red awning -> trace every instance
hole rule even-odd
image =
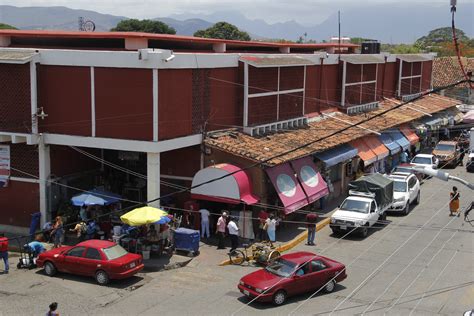
[[[284,206],[285,214],[289,214],[302,207],[308,204],[307,198],[301,186],[295,176],[295,174],[289,163],[285,163],[271,168],[266,169],[266,171],[277,192],[280,199]]]
[[[202,184],[201,186],[191,189],[192,198],[233,204],[244,203],[250,205],[257,203],[260,199],[254,195],[253,196],[251,182],[249,177],[245,171],[238,167],[230,164],[220,164],[205,168],[196,173],[192,182],[192,187]],[[211,182],[209,181],[219,179]]]
[[[377,160],[381,160],[388,156],[390,152],[389,151],[385,145],[374,135],[364,136],[363,140],[366,144],[377,156]]]
[[[316,167],[311,157],[304,157],[304,158],[293,161],[291,163],[302,186],[306,194],[309,201],[307,202],[311,203],[329,194],[329,191],[327,185],[320,174],[316,171]]]
[[[367,166],[377,161],[377,156],[367,145],[361,138],[355,140],[350,142],[351,145],[357,149],[358,149],[358,154],[360,158],[364,161],[364,166]]]
[[[419,138],[413,130],[406,124],[405,124],[400,127],[400,130],[409,141],[411,145],[414,145],[419,142]]]

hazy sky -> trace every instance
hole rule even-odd
[[[325,18],[338,10],[343,10],[351,6],[367,4],[367,3],[378,4],[402,3],[400,2],[411,3],[430,3],[434,5],[449,5],[449,0],[327,0],[323,1],[319,0],[74,0],[0,0],[0,4],[19,6],[64,6],[76,9],[83,9],[116,15],[138,18],[153,18],[185,13],[209,14],[218,11],[237,11],[252,19],[262,19],[268,22],[282,22],[292,20],[305,24],[317,24]],[[474,3],[474,0],[458,0],[458,3]]]

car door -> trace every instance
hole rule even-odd
[[[310,266],[308,262],[299,266],[295,273],[291,276],[292,280],[288,284],[286,289],[289,295],[294,295],[304,293],[311,289],[311,285]]]
[[[78,264],[79,258],[81,258],[83,255],[85,251],[85,247],[75,247],[69,250],[64,254],[63,267],[63,271],[66,272],[76,274],[80,274],[81,269]]]
[[[382,214],[377,213],[377,205],[375,201],[372,201],[370,207],[369,220],[370,226],[374,225],[377,220],[380,218],[378,217]]]
[[[326,285],[326,283],[330,280],[330,276],[328,274],[328,264],[323,261],[322,259],[311,260],[311,276],[312,286],[311,290],[313,291],[318,290],[322,287]]]
[[[101,253],[98,249],[91,247],[87,247],[86,251],[84,256],[80,258],[77,258],[77,264],[81,266],[81,274],[89,276],[93,276],[98,268],[102,267],[102,261],[103,259]]]
[[[416,197],[417,192],[415,187],[416,183],[415,177],[409,177],[408,182],[409,201],[411,203]]]

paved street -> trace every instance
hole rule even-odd
[[[94,280],[62,274],[53,278],[46,277],[42,272],[12,269],[10,275],[0,275],[0,315],[43,315],[52,301],[58,301],[60,314],[67,315],[228,315],[235,312],[239,315],[287,315],[293,312],[299,315],[324,315],[332,312],[336,315],[352,315],[365,312],[371,315],[408,315],[412,310],[414,315],[461,315],[465,311],[474,307],[474,227],[457,217],[450,217],[447,204],[452,184],[431,178],[422,185],[422,202],[407,216],[388,216],[389,226],[377,226],[365,240],[357,237],[343,238],[332,235],[328,226],[317,233],[317,247],[301,245],[291,251],[302,250],[315,251],[346,264],[348,277],[330,294],[319,293],[310,299],[308,294],[292,298],[283,306],[276,308],[271,305],[253,303],[247,306],[247,301],[236,288],[239,278],[257,268],[249,266],[216,266],[224,255],[214,256],[216,251],[207,246],[202,249],[202,254],[184,268],[162,272],[144,273],[125,282],[115,282],[109,287],[101,287],[95,284]],[[469,199],[474,198],[474,193],[457,184],[461,194],[461,205],[465,206]],[[474,174],[467,174],[462,166],[448,172],[474,182]],[[16,258],[11,258],[12,265],[16,265]]]

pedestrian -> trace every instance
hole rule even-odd
[[[273,242],[277,241],[276,240],[276,226],[278,223],[278,221],[273,214],[266,220],[265,226],[269,240],[270,240],[270,243],[273,247]]]
[[[217,222],[217,226],[216,233],[218,237],[218,245],[217,249],[225,249],[224,241],[226,229],[227,212],[225,211],[223,211]]]
[[[60,313],[56,312],[58,305],[58,303],[56,302],[54,302],[49,305],[49,310],[46,314],[46,316],[59,316],[59,314]]]
[[[231,241],[231,247],[230,252],[233,252],[238,246],[238,237],[239,229],[236,223],[235,222],[235,218],[231,216],[229,222],[227,226],[229,233],[229,234]]]
[[[408,151],[406,150],[402,152],[400,160],[401,160],[401,163],[406,163],[408,162],[409,154],[408,156]]]
[[[0,235],[0,258],[2,258],[4,262],[4,274],[8,274],[9,272],[8,252],[8,240],[2,232]]]
[[[35,258],[40,254],[46,251],[45,247],[42,242],[42,239],[40,235],[37,235],[36,239],[35,240],[27,244],[25,248],[31,252]]]
[[[269,216],[267,212],[263,209],[259,212],[258,219],[259,217],[259,239],[262,241],[267,240],[267,233],[265,229],[264,228],[265,223]]]
[[[307,241],[307,245],[315,245],[314,241],[315,239],[316,229],[316,225],[317,219],[318,217],[316,213],[312,212],[306,215],[307,228],[308,234]]]
[[[450,211],[450,216],[456,215],[458,216],[460,215],[459,211],[460,201],[459,202],[460,194],[456,186],[453,186],[452,191],[450,194],[450,201],[449,205]]]
[[[57,248],[62,246],[63,239],[64,233],[63,222],[61,216],[57,216],[55,220],[55,225],[54,223],[52,235],[54,235],[54,248]]]
[[[459,162],[460,166],[464,166],[463,163],[463,162],[465,155],[465,149],[462,147],[461,146],[460,153]]]
[[[84,236],[87,230],[87,226],[85,222],[83,220],[75,225],[74,229],[69,229],[69,231],[77,233],[76,234],[76,236],[80,242],[84,240]]]
[[[210,238],[209,220],[209,216],[210,214],[209,210],[203,208],[199,210],[199,212],[201,215],[201,237],[204,238]]]

